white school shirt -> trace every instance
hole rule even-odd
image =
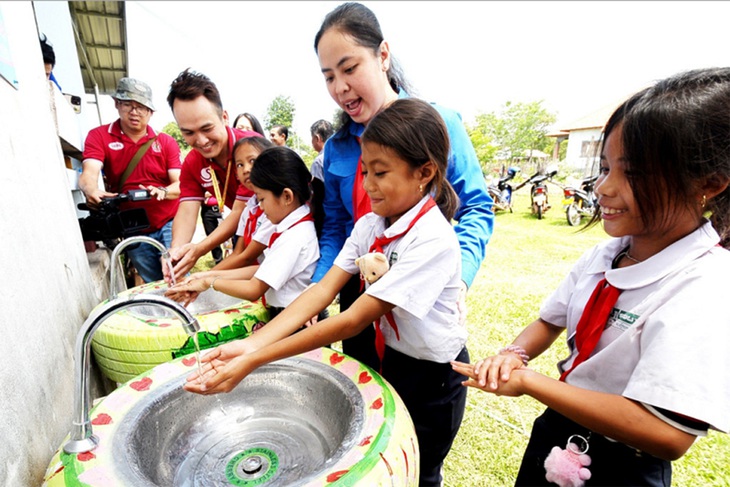
[[[444,217],[438,207],[433,207],[419,219],[406,235],[383,248],[391,268],[376,282],[366,287],[366,294],[395,305],[392,311],[400,336],[399,340],[384,316],[380,320],[385,342],[390,347],[413,358],[441,363],[446,363],[455,358],[466,344],[467,330],[459,324],[457,305],[461,276],[461,256],[459,244],[452,226]],[[391,236],[404,231],[428,199],[424,198],[386,230],[386,220],[371,212],[359,219],[334,262],[340,268],[351,274],[360,274],[355,259],[367,253],[376,236],[383,234]]]
[[[259,216],[257,221],[256,228],[252,236],[252,239],[267,246],[270,239],[275,230],[275,227],[264,213]],[[254,210],[258,209],[259,205],[257,198],[254,194],[248,200],[240,218],[236,232],[237,236],[242,237],[244,234],[246,223],[250,213]]]
[[[557,326],[566,327],[571,356],[558,364],[561,372],[569,368],[577,355],[574,342],[575,329],[588,299],[597,283],[604,277],[617,288],[623,289],[593,354],[568,375],[566,382],[587,389],[620,395],[647,405],[654,414],[678,428],[695,435],[704,433],[672,422],[652,407],[658,407],[705,422],[717,430],[728,432],[730,424],[730,296],[727,283],[730,276],[730,252],[718,246],[719,237],[709,222],[705,222],[700,228],[643,262],[625,268],[611,269],[611,263],[617,254],[629,244],[628,238],[612,239],[598,245],[584,254],[557,290],[546,301],[539,312],[542,319]]]
[[[254,276],[267,284],[270,288],[265,294],[267,305],[278,307],[286,307],[303,292],[310,283],[319,257],[319,249],[314,222],[308,221],[292,226],[310,212],[308,205],[302,205],[287,216],[278,224],[274,226],[275,232],[281,232],[280,236],[271,247],[264,250],[265,259],[260,265]]]

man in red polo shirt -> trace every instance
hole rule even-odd
[[[192,268],[199,258],[232,236],[236,231],[241,214],[248,199],[253,193],[238,183],[232,157],[232,148],[237,139],[261,135],[256,132],[239,130],[228,127],[228,114],[223,109],[219,91],[214,83],[203,74],[185,70],[172,82],[167,99],[182,135],[192,149],[185,158],[181,175],[179,208],[172,227],[172,244],[170,252],[174,265],[175,279],[179,281]],[[222,210],[225,205],[232,211],[212,233],[199,243],[192,243],[198,216],[206,191],[215,196]],[[164,268],[165,280],[170,282],[169,270]]]
[[[118,83],[114,99],[119,119],[111,124],[103,125],[90,131],[85,142],[81,175],[79,179],[79,188],[84,192],[88,205],[92,207],[98,206],[101,200],[129,190],[147,189],[152,197],[148,200],[122,203],[121,210],[144,208],[151,226],[142,233],[169,247],[172,242],[172,222],[178,208],[179,180],[181,165],[180,149],[176,141],[166,133],[157,133],[148,124],[154,109],[151,90],[147,83],[131,78],[121,78]],[[141,278],[146,282],[152,282],[163,278],[159,251],[149,244],[141,244],[135,248],[129,247],[126,252]],[[137,165],[125,181],[121,181],[123,174],[140,149],[144,151]],[[107,189],[99,187],[99,178],[102,168],[106,179]],[[152,144],[146,144],[153,138]]]

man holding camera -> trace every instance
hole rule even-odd
[[[92,208],[97,208],[102,200],[132,190],[146,189],[149,193],[150,199],[122,202],[121,211],[139,208],[145,209],[150,227],[139,232],[162,243],[166,247],[170,247],[172,240],[172,222],[178,209],[179,181],[181,166],[180,150],[176,141],[166,133],[157,133],[148,124],[154,110],[151,89],[146,83],[132,78],[121,78],[118,83],[116,92],[113,96],[119,117],[115,122],[98,127],[90,131],[85,142],[79,188],[84,192],[88,205]],[[150,245],[142,243],[125,251],[142,279],[146,282],[158,281],[163,277],[159,251]],[[103,169],[106,188],[99,188],[99,175]]]

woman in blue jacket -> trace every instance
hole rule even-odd
[[[361,151],[359,138],[369,121],[382,109],[398,98],[408,96],[408,86],[385,41],[377,17],[366,7],[357,3],[344,3],[328,14],[315,38],[314,45],[329,93],[342,110],[341,128],[327,141],[324,150],[325,195],[324,200],[325,219],[320,242],[321,257],[312,280],[318,282],[330,268],[358,218],[370,211],[369,200],[362,187],[360,164]],[[460,206],[455,216],[455,229],[461,246],[462,262],[462,292],[460,302],[460,318],[463,324],[466,314],[465,295],[481,264],[493,226],[492,200],[488,194],[476,154],[458,112],[434,104],[446,124],[452,148],[448,163],[447,177],[460,199]],[[378,370],[379,365],[374,345],[375,330],[370,327],[356,337],[343,341],[343,352]],[[360,280],[354,277],[340,293],[340,309],[345,310],[360,293]]]

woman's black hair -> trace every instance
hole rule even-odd
[[[328,30],[335,29],[352,38],[355,43],[363,47],[370,49],[377,55],[384,38],[380,25],[374,13],[362,4],[350,2],[340,5],[328,13],[315,37],[314,44],[315,53],[318,53],[318,49],[321,38]],[[391,53],[390,65],[387,71],[388,80],[392,89],[397,93],[402,89],[407,93],[413,94],[411,87],[404,75],[399,63]],[[338,128],[346,126],[351,119],[345,112],[341,110],[339,123],[336,124]]]
[[[245,137],[237,140],[234,145],[231,154],[234,156],[238,148],[244,145],[250,145],[256,148],[261,152],[265,151],[265,150],[274,146],[274,144],[263,136],[260,137],[256,136],[249,137]]]
[[[232,126],[235,128],[239,120],[243,117],[247,118],[251,124],[252,130],[260,134],[265,137],[266,135],[264,131],[263,127],[259,121],[254,115],[247,112],[245,112],[238,115],[234,120]]]
[[[703,206],[705,196],[698,198],[704,185],[713,180],[721,182],[730,180],[730,68],[709,68],[684,72],[663,80],[633,95],[612,114],[604,130],[603,145],[610,134],[620,127],[625,161],[625,171],[644,225],[653,229],[665,227],[675,210]],[[710,220],[721,237],[721,244],[728,249],[730,245],[730,187],[707,201],[704,210],[711,212]]]
[[[395,101],[376,115],[367,126],[361,137],[362,143],[373,143],[392,150],[399,158],[405,161],[413,168],[419,168],[431,160],[436,168],[436,174],[424,190],[424,194],[431,193],[445,217],[450,221],[454,216],[459,204],[459,198],[446,178],[446,174],[450,149],[448,130],[438,111],[427,102],[414,98],[403,98]]]
[[[250,175],[251,184],[259,188],[270,191],[276,196],[280,196],[286,188],[290,189],[300,204],[305,204],[310,200],[311,194],[310,182],[312,177],[301,157],[293,150],[284,146],[273,146],[261,152],[257,158]]]

